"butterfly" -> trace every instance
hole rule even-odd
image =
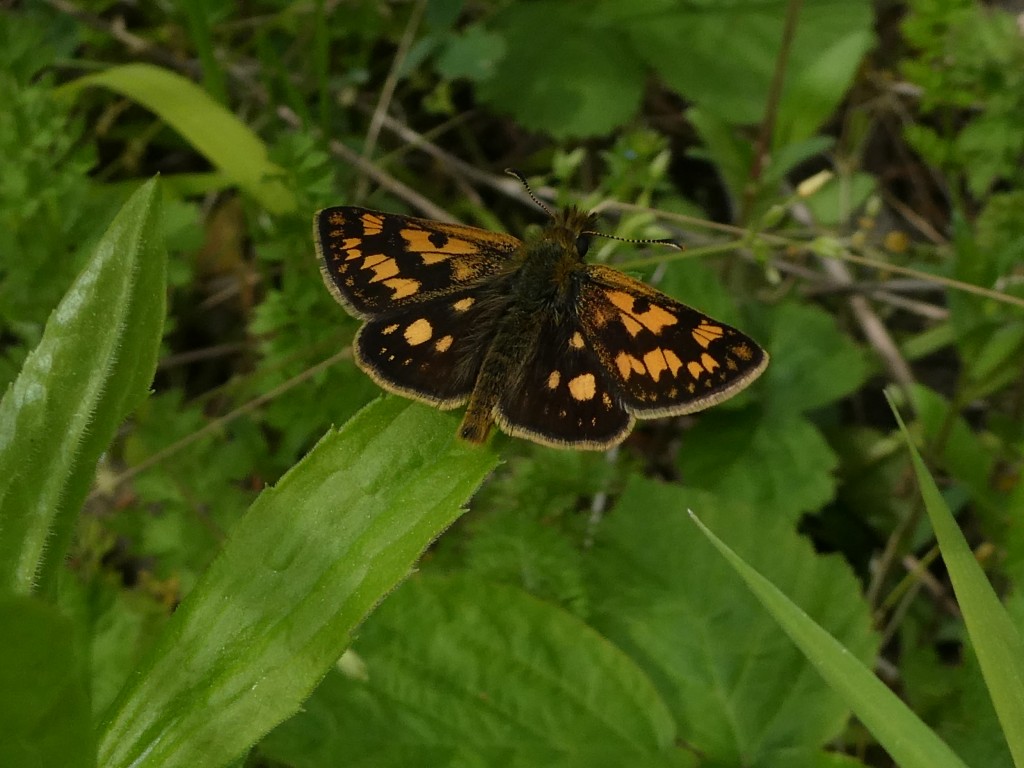
[[[457,434],[471,443],[484,443],[493,424],[508,434],[559,448],[604,450],[623,441],[637,420],[680,415],[701,410],[730,398],[758,378],[768,363],[768,354],[748,336],[611,267],[585,262],[597,218],[573,206],[553,213],[533,197],[552,217],[539,235],[525,240],[493,231],[350,206],[325,208],[314,215],[314,238],[323,281],[338,302],[362,324],[353,342],[354,360],[382,389],[447,410],[469,403]]]

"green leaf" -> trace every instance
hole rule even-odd
[[[294,713],[349,643],[356,626],[408,573],[421,552],[462,512],[462,506],[497,462],[493,453],[457,441],[452,417],[396,397],[370,404],[339,430],[331,432],[273,488],[265,491],[232,530],[219,556],[175,613],[161,639],[109,713],[100,739],[100,763],[107,768],[123,766],[219,766],[242,755],[263,733]]]
[[[679,3],[674,0],[645,0],[627,5],[607,0],[598,13],[617,16],[617,25],[628,33],[634,48],[668,84],[703,109],[713,112],[732,125],[753,124],[762,119],[780,47],[788,0],[751,0],[741,3],[703,2]],[[871,42],[872,10],[867,0],[805,0],[800,10],[777,116],[775,135],[778,147],[810,137],[843,98]]]
[[[926,509],[934,530],[987,686],[1016,766],[1024,766],[1024,730],[1020,727],[1024,720],[1024,643],[1013,622],[994,591],[941,495],[910,437],[895,405],[890,398],[890,405],[905,436]]]
[[[93,479],[96,463],[125,416],[146,396],[155,368],[165,311],[166,258],[159,223],[159,188],[155,180],[146,183],[127,201],[98,244],[93,255],[49,319],[42,339],[0,402],[0,590],[25,594],[53,582],[71,537],[82,501]]]
[[[477,25],[470,25],[461,35],[453,35],[447,39],[445,46],[437,61],[437,67],[440,74],[447,79],[466,78],[477,81],[485,80],[494,74],[497,64],[505,54],[505,38],[488,31]]]
[[[135,63],[113,67],[103,72],[81,77],[66,84],[57,90],[58,95],[72,97],[87,85],[105,87],[139,103],[160,117],[229,179],[257,199],[266,210],[280,214],[294,211],[296,204],[292,194],[280,179],[286,172],[269,160],[266,145],[244,123],[195,84],[173,72],[146,63]]]
[[[443,578],[423,575],[410,580],[387,601],[362,630],[353,647],[361,662],[359,678],[346,680],[332,674],[300,715],[271,734],[260,749],[276,759],[300,765],[393,766],[433,768],[440,766],[679,766],[683,756],[675,754],[673,721],[653,685],[626,655],[569,613],[513,587],[492,584],[474,577]]]
[[[91,723],[84,655],[78,647],[71,623],[51,606],[29,597],[7,597],[0,600],[0,712],[0,766],[87,768],[96,765],[95,739]]]
[[[526,128],[546,132],[557,138],[603,135],[630,120],[639,106],[644,84],[644,68],[616,29],[591,23],[590,13],[556,0],[541,0],[537,2],[512,4],[491,22],[491,30],[504,35],[508,53],[497,63],[493,77],[479,84],[478,95],[497,110],[510,113]]]
[[[811,411],[833,402],[859,389],[866,379],[868,371],[863,352],[837,328],[835,318],[820,309],[791,302],[779,306],[775,313],[767,346],[772,356],[772,360],[760,382],[761,390],[767,409],[774,415],[787,415]]]
[[[764,608],[769,611],[788,636],[801,650],[817,671],[842,698],[901,768],[967,768],[961,760],[847,647],[786,596],[779,588],[744,561],[742,557],[711,532],[710,528],[695,517],[695,523],[743,580]]]
[[[703,149],[690,153],[705,156],[714,164],[724,183],[734,204],[740,201],[750,177],[753,158],[753,149],[750,140],[740,137],[725,120],[718,115],[714,110],[695,106],[686,111],[687,120],[691,123],[700,136]]]
[[[594,625],[639,662],[655,682],[676,718],[680,738],[714,764],[773,766],[786,764],[782,758],[790,751],[814,752],[841,732],[849,713],[845,704],[821,680],[712,548],[693,533],[686,507],[700,509],[712,525],[727,532],[735,547],[798,597],[801,607],[843,639],[853,657],[870,660],[876,652],[870,617],[852,572],[838,557],[817,555],[809,543],[797,535],[789,522],[751,505],[725,501],[724,497],[646,480],[633,480],[602,525],[589,559],[594,585]]]
[[[681,476],[687,485],[717,493],[734,500],[759,506],[766,515],[781,516],[793,522],[801,514],[819,508],[833,497],[835,490],[833,472],[839,464],[836,456],[814,424],[802,417],[770,418],[751,408],[733,411],[719,408],[702,415],[696,426],[686,432],[678,461]]]

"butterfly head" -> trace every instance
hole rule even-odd
[[[592,230],[596,224],[596,215],[586,212],[574,206],[570,206],[552,215],[551,221],[545,229],[545,237],[554,241],[563,249],[577,255],[581,260],[585,257],[593,237],[597,233]]]
[[[621,241],[645,244],[650,243],[661,244],[680,249],[681,245],[670,239],[645,239],[625,238],[599,232],[592,229],[596,224],[597,218],[595,214],[585,212],[574,206],[570,206],[557,213],[553,211],[535,195],[523,174],[514,169],[506,169],[506,173],[518,179],[534,202],[551,216],[552,221],[545,230],[545,237],[554,242],[568,252],[577,254],[581,260],[585,257],[593,237],[598,236]]]

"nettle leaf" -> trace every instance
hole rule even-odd
[[[639,106],[645,80],[645,68],[617,29],[596,23],[586,9],[553,0],[513,4],[493,19],[490,28],[505,38],[508,52],[495,66],[494,75],[477,87],[480,98],[498,110],[511,113],[526,128],[546,132],[558,138],[604,134],[630,120]]]
[[[693,763],[675,745],[671,716],[651,682],[626,655],[572,615],[513,586],[496,585],[473,577],[420,576],[404,584],[365,625],[354,647],[360,662],[351,680],[332,673],[307,704],[303,713],[269,735],[260,747],[264,755],[297,765],[400,766],[404,768],[448,766],[679,766]]]
[[[733,411],[719,408],[702,415],[697,425],[685,434],[678,462],[682,478],[686,484],[757,506],[763,514],[794,521],[800,514],[818,509],[835,495],[836,481],[832,474],[838,465],[838,459],[821,433],[813,423],[803,417],[767,418],[756,407]]]
[[[814,307],[786,302],[775,311],[767,345],[773,359],[762,377],[761,390],[766,407],[773,415],[782,416],[809,412],[847,396],[861,387],[866,380],[868,369],[863,352],[837,328],[834,316]]]
[[[751,390],[760,400],[760,411],[715,408],[701,414],[695,427],[687,432],[678,463],[685,482],[706,490],[726,493],[732,498],[754,504],[774,514],[793,519],[800,514],[818,508],[834,496],[836,482],[832,474],[839,462],[818,428],[801,414],[822,407],[858,389],[866,379],[867,367],[862,351],[836,328],[834,318],[817,308],[785,303],[776,310],[765,341],[772,358],[766,372]]]
[[[714,764],[771,766],[818,763],[793,762],[794,755],[811,755],[841,733],[850,712],[764,610],[731,567],[697,531],[686,510],[692,508],[711,529],[719,532],[746,561],[763,573],[858,658],[870,663],[878,644],[856,579],[840,557],[816,555],[811,544],[796,534],[789,521],[755,506],[728,501],[723,496],[637,479],[631,482],[601,528],[588,561],[594,584],[592,624],[629,653],[651,676],[676,718],[680,738]]]

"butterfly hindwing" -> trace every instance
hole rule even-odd
[[[486,349],[474,329],[489,327],[494,306],[477,299],[477,290],[471,288],[382,314],[366,322],[357,335],[353,345],[357,364],[380,385],[390,391],[427,402],[443,409],[453,408],[465,402],[472,390]]]
[[[552,314],[542,326],[538,343],[523,360],[518,375],[512,376],[498,403],[495,421],[504,432],[547,445],[585,449],[603,449],[620,442],[633,426],[633,417],[622,408],[609,384],[600,359],[586,342],[580,329],[572,322],[556,322]]]
[[[501,270],[522,243],[512,236],[480,229],[354,207],[343,206],[323,209],[314,217],[314,238],[325,283],[337,300],[357,317],[364,318],[446,294],[471,285]]]
[[[759,375],[768,362],[768,355],[754,341],[734,328],[715,320],[616,270],[600,265],[588,265],[586,279],[582,281],[577,302],[578,314],[586,342],[592,345],[625,408],[637,417],[648,418],[685,414],[704,409],[730,397]]]

